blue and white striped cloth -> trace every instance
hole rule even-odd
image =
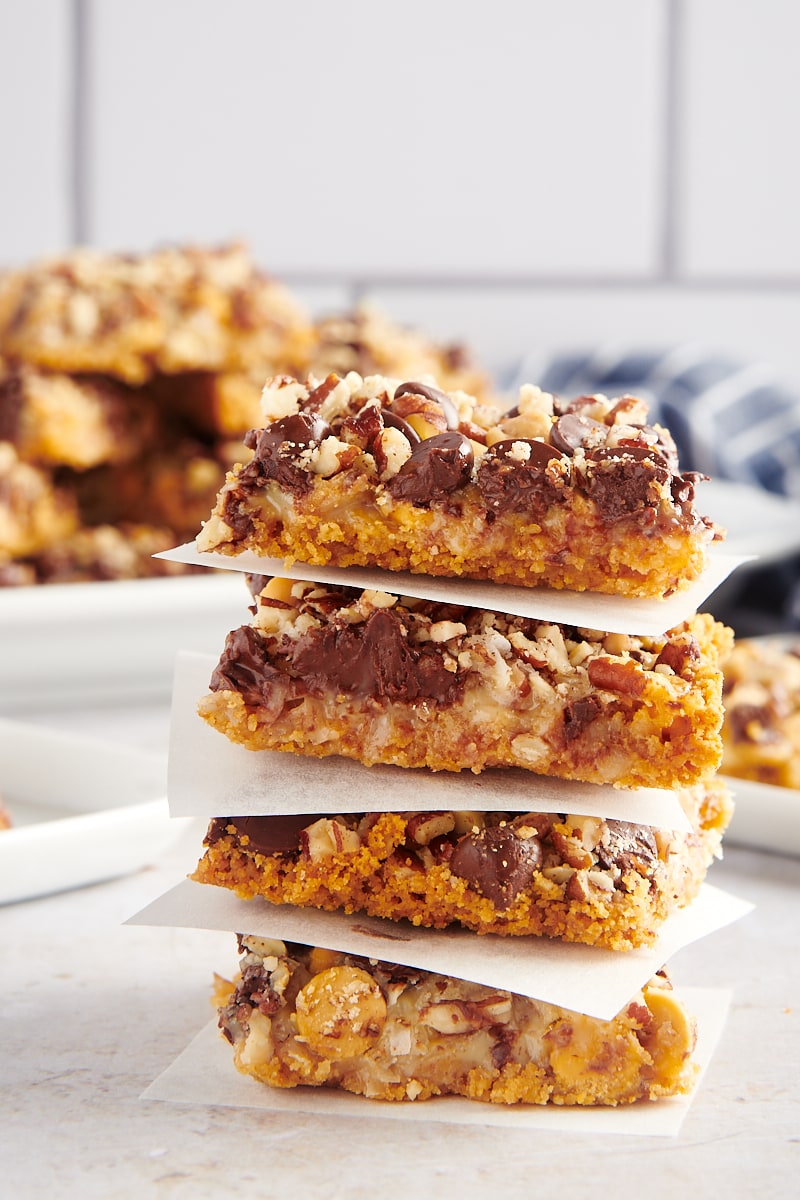
[[[700,471],[710,476],[759,487],[800,500],[800,384],[794,390],[769,363],[738,363],[696,344],[659,351],[635,351],[606,348],[548,356],[533,352],[520,363],[509,382],[510,391],[525,382],[534,382],[549,391],[568,397],[601,392],[614,397],[630,392],[649,401],[651,420],[665,425],[676,440],[683,469]]]

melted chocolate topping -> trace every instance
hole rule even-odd
[[[412,454],[386,486],[394,498],[407,500],[418,506],[425,506],[436,500],[447,497],[470,480],[474,456],[472,446],[468,438],[457,432],[446,432],[429,438],[412,447]]]
[[[215,691],[235,691],[240,693],[246,705],[258,706],[263,703],[271,682],[280,674],[268,660],[266,646],[257,631],[250,626],[243,626],[228,634],[222,655],[210,681],[210,690]]]
[[[596,468],[587,477],[587,492],[596,505],[601,521],[610,524],[632,513],[648,508],[656,510],[660,501],[660,486],[669,479],[669,471],[660,453],[641,446],[629,446],[611,450],[601,450],[591,456]]]
[[[542,845],[536,836],[525,839],[518,838],[508,826],[494,826],[469,835],[459,841],[449,861],[450,870],[490,900],[500,909],[508,908],[517,896],[531,881],[542,860]]]
[[[607,869],[616,865],[622,873],[637,868],[648,870],[658,860],[658,849],[653,830],[649,827],[633,823],[608,819],[602,839],[595,852],[601,866]]]
[[[559,460],[564,457],[558,449],[538,440],[517,438],[496,442],[481,459],[476,476],[476,484],[488,509],[494,512],[524,512],[541,513],[553,504],[561,502],[565,497],[563,485],[559,487],[555,477],[546,471],[552,460]],[[530,457],[523,461],[512,450],[518,442],[530,446]]]
[[[388,425],[401,431],[411,446],[410,456],[385,486],[392,497],[424,508],[437,502],[457,512],[457,493],[475,479],[490,521],[505,511],[531,513],[535,518],[579,488],[595,503],[601,520],[608,525],[634,516],[650,531],[668,524],[696,525],[699,520],[693,508],[695,473],[678,474],[677,454],[669,436],[653,425],[635,425],[617,431],[617,445],[607,446],[610,426],[585,414],[588,396],[556,405],[557,416],[547,439],[509,437],[489,447],[474,473],[474,453],[466,425],[459,429],[458,411],[451,398],[437,387],[412,380],[399,384],[389,404],[371,403],[358,413],[334,419],[331,426],[318,411],[339,380],[333,374],[310,393],[302,410],[245,435],[245,443],[255,454],[239,474],[239,489],[226,495],[222,516],[239,541],[250,533],[254,519],[239,500],[273,480],[284,490],[299,496],[308,491],[316,480],[305,453],[335,432],[352,446],[374,455],[378,476],[382,476],[388,461],[379,436]],[[415,405],[415,396],[434,426],[447,422],[448,430],[422,440],[406,418]],[[569,461],[580,448],[585,456],[577,471],[569,471]],[[529,457],[524,461],[511,449],[517,442],[529,446]],[[666,482],[673,503],[664,508],[662,501]]]
[[[384,699],[410,701],[424,698],[441,703],[453,703],[461,693],[463,685],[458,674],[445,670],[440,652],[426,644],[416,647],[409,645],[398,617],[387,609],[374,611],[361,625],[330,625],[311,631],[299,639],[291,653],[291,674],[303,680],[310,690],[327,690],[332,686],[347,692]]]
[[[299,683],[312,693],[323,694],[333,689],[365,697],[407,702],[422,699],[442,704],[455,703],[464,690],[461,673],[446,670],[439,650],[428,644],[413,646],[406,640],[402,624],[394,613],[386,609],[374,611],[363,624],[329,624],[313,630],[272,652],[256,629],[244,626],[228,635],[225,648],[210,681],[211,691],[232,690],[240,693],[245,703],[254,706],[268,705],[271,691],[276,683]]]

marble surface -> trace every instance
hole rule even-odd
[[[141,1093],[209,1019],[210,976],[235,968],[235,944],[231,934],[124,926],[125,919],[182,877],[195,863],[204,823],[193,822],[163,860],[124,879],[5,907],[0,912],[3,1017],[0,1137],[3,1194],[20,1198],[213,1198],[225,1196],[382,1197],[558,1195],[563,1200],[631,1188],[656,1200],[690,1191],[696,1197],[797,1196],[800,1164],[800,860],[730,846],[710,881],[756,903],[755,911],[734,925],[680,952],[670,965],[677,984],[733,988],[733,1002],[721,1043],[677,1138],[567,1136],[449,1125],[362,1120],[356,1124],[333,1118],[141,1101]],[[153,748],[165,746],[169,712],[158,707],[38,715],[39,721]]]

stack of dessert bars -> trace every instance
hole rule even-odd
[[[673,441],[634,397],[562,400],[527,385],[511,410],[423,381],[351,374],[303,381],[281,376],[263,390],[263,426],[247,435],[251,458],[230,473],[195,545],[174,551],[177,560],[239,569],[250,590],[250,619],[228,635],[218,661],[193,660],[194,684],[176,688],[176,721],[190,729],[171,765],[172,811],[213,814],[191,883],[194,920],[238,933],[239,973],[216,984],[217,1018],[238,1070],[272,1087],[323,1086],[386,1101],[418,1101],[449,1094],[496,1104],[611,1106],[685,1093],[695,1080],[695,1018],[671,989],[664,958],[691,934],[673,932],[702,906],[705,876],[732,812],[730,796],[715,775],[721,757],[722,665],[732,645],[731,631],[697,608],[732,564],[708,552],[721,533],[695,507],[699,477],[680,472]]]

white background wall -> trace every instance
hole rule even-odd
[[[466,338],[489,365],[508,363],[526,352],[609,343],[659,348],[691,338],[738,358],[763,357],[800,380],[800,165],[798,155],[800,7],[790,0],[409,0],[398,6],[367,0],[53,0],[0,0],[0,263],[17,264],[81,241],[115,249],[144,249],[165,241],[247,239],[261,264],[284,279],[318,311],[347,306],[355,295],[371,294],[393,315],[442,336]]]

